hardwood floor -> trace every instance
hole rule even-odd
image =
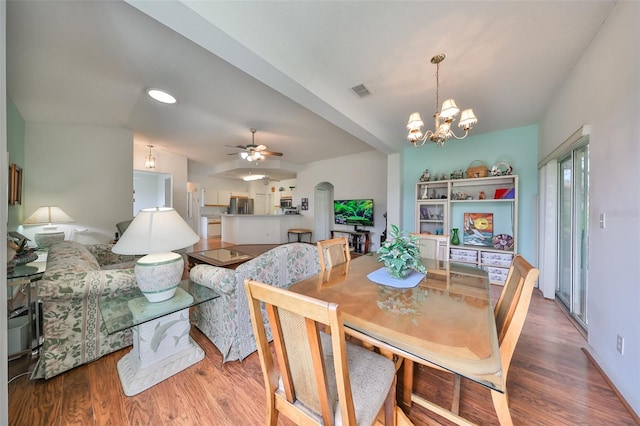
[[[45,381],[30,381],[27,375],[19,377],[9,383],[9,421],[11,426],[58,425],[264,425],[265,397],[261,370],[256,352],[241,362],[221,363],[221,354],[201,332],[194,328],[190,333],[206,353],[206,358],[188,369],[133,397],[125,397],[117,374],[116,362],[131,349],[124,349]],[[605,379],[581,350],[587,343],[553,301],[545,300],[536,289],[528,316],[509,371],[508,386],[511,412],[515,425],[634,425],[636,421],[608,385]],[[460,409],[461,416],[482,425],[497,425],[489,391],[481,386],[463,379]],[[414,386],[417,393],[442,405],[449,406],[453,382],[452,375],[417,366]],[[417,425],[446,425],[450,423],[415,405],[408,417]],[[31,360],[23,358],[9,363],[9,378],[34,365]],[[197,250],[225,246],[213,238],[198,244]],[[287,419],[281,418],[277,425],[292,425]],[[497,287],[493,289],[496,298],[502,288]]]

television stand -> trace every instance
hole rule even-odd
[[[370,238],[370,231],[364,230],[357,230],[357,227],[354,231],[344,230],[331,230],[331,237],[334,238],[338,234],[346,234],[349,243],[349,247],[356,253],[362,254],[366,254],[369,252]]]

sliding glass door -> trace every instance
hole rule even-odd
[[[586,301],[587,297],[588,255],[589,191],[589,155],[588,144],[573,150],[568,156],[561,159],[559,163],[559,201],[558,260],[559,274],[556,294],[560,301],[566,306],[570,313],[586,331],[588,326]]]

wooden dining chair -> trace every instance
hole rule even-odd
[[[338,305],[247,279],[244,284],[249,303],[251,317],[266,388],[267,413],[266,425],[276,426],[280,412],[298,425],[370,425],[375,423],[378,415],[384,412],[385,425],[395,425],[395,368],[392,361],[376,353],[346,342],[340,309]],[[260,303],[264,303],[272,334],[278,366],[274,363]],[[331,335],[326,334],[319,330],[321,326],[331,328]]]
[[[449,237],[446,235],[440,235],[421,233],[413,233],[409,235],[416,237],[420,250],[421,256],[424,258],[434,259],[442,261],[449,261]]]
[[[494,316],[496,324],[501,362],[502,372],[501,376],[504,392],[502,393],[491,389],[492,400],[498,418],[501,425],[513,425],[509,409],[506,383],[507,375],[512,357],[526,318],[530,303],[534,286],[540,271],[527,262],[519,253],[513,258],[503,290],[494,308]],[[458,424],[471,424],[458,415],[459,409],[461,381],[460,376],[456,374],[454,378],[454,391],[451,410],[447,410],[434,403],[412,393],[413,369],[413,363],[405,361],[404,365],[405,371],[403,378],[406,385],[404,392],[404,401],[408,399]],[[443,369],[430,363],[429,367]]]
[[[346,263],[345,271],[347,271],[351,260],[350,248],[346,237],[338,237],[333,239],[323,240],[317,242],[321,272],[322,273],[336,265]]]

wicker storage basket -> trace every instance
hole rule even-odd
[[[489,169],[487,167],[482,161],[478,160],[474,160],[469,166],[466,171],[466,178],[474,178],[487,177]]]

